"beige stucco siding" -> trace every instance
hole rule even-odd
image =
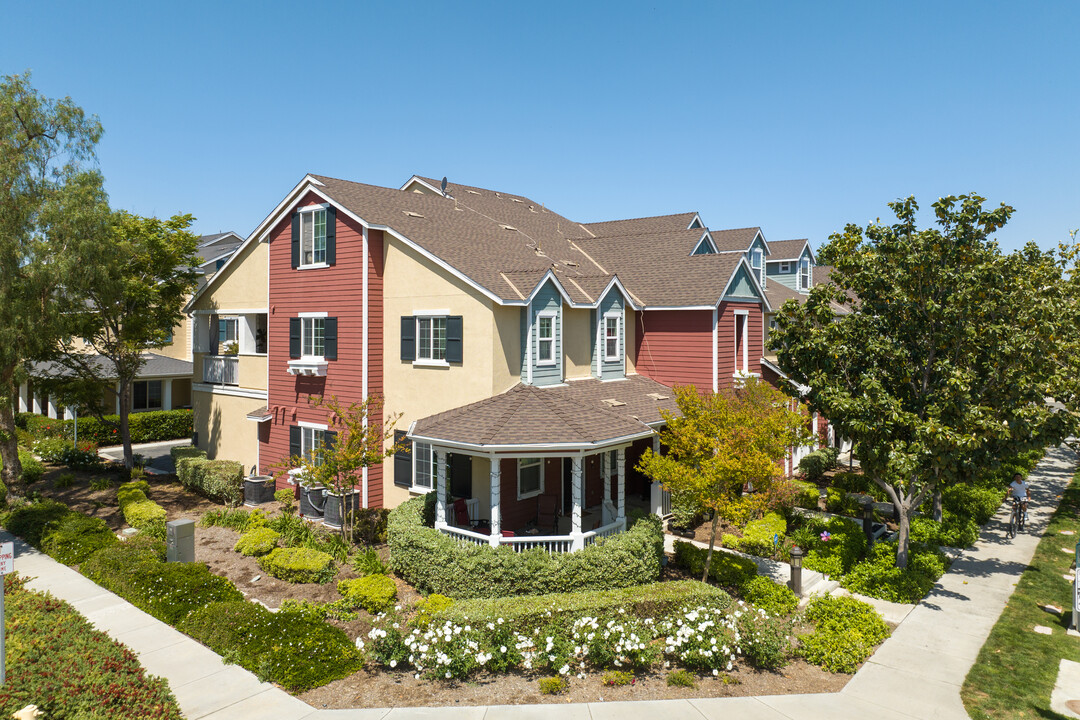
[[[184,360],[189,360],[191,356],[190,333],[190,320],[185,314],[176,326],[172,329],[172,343],[164,347],[152,349],[152,352],[172,358]]]
[[[231,310],[267,309],[268,305],[268,244],[263,242],[254,242],[239,250],[227,267],[222,268],[212,279],[212,287],[201,295],[193,306],[194,311],[207,311],[225,313]]]
[[[198,438],[198,447],[206,451],[209,458],[240,461],[247,469],[258,463],[258,438],[259,424],[246,418],[247,413],[255,410],[265,404],[265,400],[223,395],[202,391],[193,391],[194,428]]]
[[[503,393],[521,381],[521,332],[520,328],[522,311],[520,307],[512,306],[504,306],[495,304],[493,308],[493,356],[492,395]]]
[[[564,304],[563,342],[565,378],[586,378],[592,376],[591,317],[591,311],[587,309],[572,309]]]

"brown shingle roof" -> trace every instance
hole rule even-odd
[[[760,231],[760,227],[745,228],[709,231],[719,252],[746,252]]]
[[[685,230],[698,214],[694,212],[667,215],[590,223],[584,223],[579,226],[586,231],[581,236],[588,237],[621,236]]]
[[[787,260],[797,260],[801,255],[803,248],[810,242],[806,239],[795,239],[791,240],[775,241],[769,243],[769,247],[771,252],[768,258],[768,262],[773,262]]]
[[[796,300],[800,305],[806,302],[808,295],[796,291],[778,282],[768,282],[765,291],[770,307],[777,312],[784,302],[790,299]]]
[[[630,375],[625,381],[603,382],[597,379],[571,381],[563,386],[542,388],[521,384],[500,395],[419,420],[410,432],[411,437],[483,447],[500,446],[532,446],[556,444],[599,445],[621,438],[648,435],[651,431],[648,424],[662,421],[660,409],[677,412],[673,390],[643,376]],[[662,398],[649,397],[650,392]]]

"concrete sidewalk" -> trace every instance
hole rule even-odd
[[[0,531],[0,540],[16,542],[16,572],[36,578],[28,585],[66,600],[93,623],[136,653],[149,673],[166,678],[187,718],[221,720],[420,720],[426,718],[492,720],[521,717],[536,720],[633,720],[657,717],[688,718],[694,720],[859,720],[968,719],[959,696],[960,686],[1034,551],[1076,464],[1076,454],[1064,447],[1050,451],[1030,477],[1033,501],[1027,530],[1011,541],[1003,539],[1008,510],[1005,506],[984,529],[976,547],[963,553],[924,601],[914,608],[840,693],[661,701],[518,706],[317,710],[236,666],[225,665],[218,655],[8,534]]]

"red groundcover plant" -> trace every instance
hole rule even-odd
[[[147,675],[132,652],[93,627],[69,605],[51,596],[30,591],[23,586],[26,580],[15,574],[4,575],[7,667],[6,683],[0,690],[0,717],[8,717],[29,703],[37,704],[49,720],[89,717],[107,717],[114,720],[154,718],[158,720],[181,720],[183,716],[165,680]]]

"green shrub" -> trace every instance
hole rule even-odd
[[[820,506],[818,505],[820,494],[817,485],[805,481],[793,480],[792,483],[797,489],[797,493],[795,499],[795,506],[798,507],[815,510]]]
[[[116,536],[102,519],[88,516],[72,510],[59,519],[49,524],[42,537],[41,549],[57,561],[67,565],[81,564],[94,553],[103,548],[112,546],[119,542]]]
[[[556,695],[565,692],[569,687],[569,681],[562,677],[554,676],[539,679],[538,684],[540,693],[544,695]]]
[[[149,488],[146,480],[141,480],[122,484],[118,490],[117,496],[121,511],[127,524],[142,531],[154,536],[164,537],[165,533],[166,512],[164,508],[146,497],[146,493]]]
[[[258,560],[259,564],[262,569],[274,577],[291,583],[325,583],[330,581],[335,573],[333,558],[329,554],[316,550],[305,548],[276,548]]]
[[[165,680],[147,675],[134,653],[96,629],[68,604],[54,597],[25,589],[24,580],[14,573],[3,577],[7,623],[8,672],[0,699],[0,717],[8,718],[29,703],[37,704],[46,718],[132,720],[155,718],[159,720],[180,720],[183,716]]]
[[[206,565],[198,563],[163,563],[159,551],[162,543],[138,542],[133,539],[98,551],[81,565],[80,571],[94,582],[123,597],[134,605],[164,622],[174,625],[191,612],[214,602],[242,600],[243,596],[227,579],[211,574]]]
[[[175,447],[170,450],[170,455],[174,463],[178,463],[180,459],[190,457],[206,457],[206,452],[194,446],[187,445]]]
[[[644,518],[628,531],[604,539],[574,553],[549,553],[540,548],[518,553],[509,548],[463,544],[424,523],[433,514],[434,496],[429,494],[411,499],[391,511],[388,523],[388,538],[391,551],[391,567],[397,574],[423,593],[437,592],[457,599],[525,594],[541,594],[573,590],[592,590],[634,586],[658,579],[663,551],[663,534],[659,519],[654,516]]]
[[[182,485],[187,488],[200,491],[210,499],[232,505],[240,504],[243,500],[243,466],[239,462],[223,460],[207,460],[203,451],[190,448],[182,448],[190,452],[180,455],[176,461],[177,475]]]
[[[197,469],[210,462],[200,450],[199,454],[188,454],[183,456],[176,460],[176,464],[177,476],[182,485],[186,488],[193,489],[198,486],[198,480],[196,477]]]
[[[545,595],[459,600],[444,609],[427,608],[433,618],[441,622],[447,620],[460,623],[468,621],[477,624],[496,622],[501,619],[517,628],[536,628],[548,622],[567,624],[572,620],[585,615],[596,617],[615,614],[622,610],[635,617],[659,617],[664,616],[684,606],[710,605],[724,607],[731,606],[731,597],[721,589],[693,580],[684,581],[660,582],[630,588]]]
[[[382,562],[378,554],[373,547],[367,549],[356,554],[352,559],[352,565],[355,571],[362,576],[375,574],[380,575],[385,575],[388,570],[388,566]]]
[[[943,511],[943,522],[938,522],[926,517],[913,517],[910,522],[911,542],[960,548],[969,547],[978,540],[979,528],[974,519],[970,517],[959,517],[948,511]]]
[[[938,550],[920,547],[914,543],[910,546],[908,567],[904,569],[896,568],[895,563],[897,546],[895,542],[882,542],[875,545],[867,559],[855,565],[841,581],[842,586],[853,592],[894,602],[905,603],[917,603],[931,590],[936,580],[947,569],[947,560]]]
[[[800,637],[801,652],[808,662],[818,665],[831,672],[854,673],[859,664],[871,654],[873,647],[889,636],[888,628],[878,613],[869,605],[850,597],[820,596],[810,601],[805,614],[807,619],[815,624],[814,632]]]
[[[273,613],[254,603],[238,601],[213,603],[195,610],[178,625],[178,629],[257,675],[264,681],[276,682],[291,692],[296,693],[321,686],[354,673],[362,667],[362,659],[355,645],[342,630],[316,620],[297,622],[293,613]]]
[[[806,552],[803,562],[804,567],[837,578],[849,571],[864,553],[866,549],[866,538],[859,523],[847,518],[832,518],[827,520],[820,518],[805,518],[802,525],[791,531],[789,537],[795,544]]]
[[[38,501],[16,508],[8,515],[5,526],[8,531],[21,538],[34,547],[41,548],[44,535],[50,525],[59,521],[72,512],[67,506],[57,501],[49,499]]]
[[[412,622],[420,627],[425,627],[429,625],[433,617],[443,613],[447,612],[454,603],[452,599],[442,595],[433,593],[425,598],[423,598],[416,603],[415,608],[417,612]]]
[[[355,542],[368,546],[385,543],[387,539],[387,526],[390,510],[385,508],[361,508],[353,513],[353,537]]]
[[[783,516],[775,512],[770,512],[760,519],[749,522],[745,527],[737,548],[746,553],[762,557],[770,557],[774,554],[776,547],[782,543],[787,533],[787,524]]]
[[[53,482],[53,487],[56,489],[67,489],[73,487],[76,479],[73,473],[61,473]]]
[[[397,589],[392,579],[385,575],[376,574],[350,580],[343,580],[338,583],[338,590],[344,598],[357,605],[372,614],[377,614],[389,610],[397,596]]]
[[[983,525],[996,513],[1004,498],[1004,493],[1002,487],[978,487],[966,484],[959,484],[943,489],[942,494],[942,510],[947,511],[960,518],[970,518],[978,525]]]
[[[191,409],[180,409],[176,410],[131,413],[128,418],[130,435],[132,443],[141,443],[190,438],[193,432],[193,414]],[[118,428],[119,417],[115,415],[104,416],[103,421],[93,417],[80,418],[78,422],[79,437],[103,445],[115,445],[120,443],[120,436]],[[70,438],[70,430],[65,429],[66,436]],[[68,424],[72,421],[62,421]]]
[[[837,488],[831,487],[827,489],[826,508],[830,513],[852,517],[860,517],[862,513],[862,509],[860,505],[860,496],[848,493]]]
[[[260,556],[268,554],[275,549],[280,538],[278,533],[267,527],[257,527],[242,534],[233,549],[245,556]]]
[[[737,589],[757,574],[757,566],[749,559],[718,550],[714,550],[709,570],[709,579],[726,588]],[[695,577],[703,575],[708,550],[682,541],[675,541],[673,564],[687,571]]]
[[[18,453],[19,461],[22,468],[21,481],[28,485],[38,482],[41,478],[45,469],[42,463],[27,450],[22,447],[18,447]],[[0,460],[0,470],[3,466],[2,460]]]
[[[809,453],[799,462],[798,470],[804,474],[806,481],[814,483],[818,483],[823,478],[825,473],[836,466],[837,452],[835,448],[823,448]]]
[[[634,678],[633,674],[625,671],[616,671],[605,672],[602,678],[602,683],[606,686],[614,686],[619,687],[629,685],[634,682]]]
[[[207,511],[200,519],[199,526],[210,527],[217,526],[229,528],[243,533],[247,528],[251,513],[245,509],[238,508],[234,509],[215,509]]]
[[[687,670],[678,669],[668,673],[666,680],[666,684],[671,687],[675,687],[696,688],[696,680],[694,675]]]
[[[786,665],[792,649],[790,632],[792,624],[789,619],[773,616],[764,611],[740,613],[737,619],[742,650],[747,659],[756,668],[767,670],[776,670]]]
[[[789,616],[798,608],[799,598],[786,586],[775,582],[765,576],[755,576],[744,583],[740,589],[743,599],[772,615]]]
[[[275,500],[282,504],[282,512],[286,514],[292,514],[295,510],[295,497],[294,490],[289,488],[284,488],[275,491],[274,496]]]
[[[108,477],[96,477],[89,482],[90,489],[94,491],[102,491],[109,490],[112,486],[112,480]]]

